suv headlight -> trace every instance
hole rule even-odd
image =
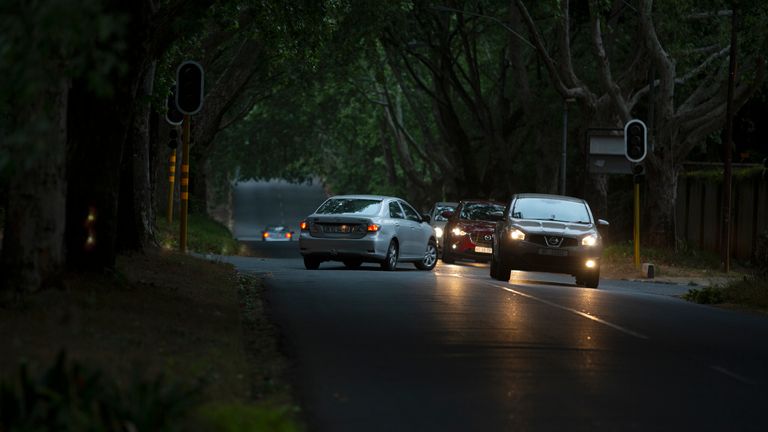
[[[525,234],[525,233],[518,229],[516,229],[510,232],[510,238],[513,240],[525,240],[526,235]]]
[[[588,235],[584,237],[583,236],[581,243],[584,247],[585,246],[591,247],[596,245],[598,241],[597,242],[597,237],[593,235]]]

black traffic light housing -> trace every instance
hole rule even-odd
[[[184,114],[180,112],[176,104],[176,86],[175,84],[171,86],[166,102],[166,120],[169,124],[174,125],[179,125],[183,122]]]
[[[176,105],[181,113],[188,115],[193,115],[197,113],[201,110],[203,103],[204,79],[204,74],[202,66],[198,63],[193,61],[185,61],[178,67],[176,79],[177,86],[176,99]]]
[[[178,147],[179,141],[179,135],[177,130],[174,126],[173,128],[171,128],[169,132],[169,136],[168,147],[172,149],[176,149]]]
[[[646,126],[641,120],[633,119],[626,123],[624,129],[625,151],[625,156],[630,162],[637,163],[641,162],[646,157],[647,151],[647,130]]]

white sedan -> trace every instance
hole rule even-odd
[[[437,244],[434,229],[429,224],[429,216],[423,217],[409,204],[405,200],[395,197],[368,195],[343,195],[329,198],[312,214],[300,223],[299,247],[307,269],[316,270],[323,261],[341,261],[348,267],[358,267],[364,262],[378,262],[383,270],[394,270],[399,262],[412,262],[420,270],[433,270],[437,260]]]

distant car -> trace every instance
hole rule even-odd
[[[306,269],[315,270],[323,261],[341,261],[346,266],[352,268],[358,267],[364,262],[378,262],[383,270],[394,270],[399,262],[413,262],[419,270],[433,270],[437,260],[437,245],[434,230],[429,224],[429,218],[422,217],[413,207],[404,200],[396,197],[369,195],[344,195],[329,198],[300,224],[301,230],[299,238],[300,253],[303,257]]]
[[[509,281],[511,270],[524,270],[571,274],[575,276],[577,285],[598,288],[599,282],[602,241],[597,226],[609,226],[607,220],[594,220],[590,207],[584,199],[557,195],[531,194],[514,195],[505,209],[503,220],[496,225],[490,271],[491,278],[499,280]]]
[[[501,219],[504,209],[504,203],[487,200],[461,200],[456,210],[450,217],[447,223],[443,234],[444,242],[441,258],[443,262],[450,264],[461,258],[487,262],[490,258],[492,252],[493,234],[496,222]]]
[[[430,223],[435,230],[436,239],[437,239],[438,252],[441,252],[445,226],[450,216],[454,213],[458,203],[456,202],[436,202],[428,213],[430,219]]]
[[[268,226],[261,232],[262,241],[292,241],[295,233],[285,226]]]

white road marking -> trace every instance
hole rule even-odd
[[[712,364],[711,369],[712,369],[723,374],[744,384],[751,385],[755,385],[755,383],[741,376],[722,367],[713,365]]]
[[[497,284],[484,281],[489,285],[500,288],[507,291],[542,303],[562,310],[567,311],[612,328],[624,333],[640,339],[650,339],[644,335],[607,321],[593,315],[570,308],[549,301],[538,297]]]

